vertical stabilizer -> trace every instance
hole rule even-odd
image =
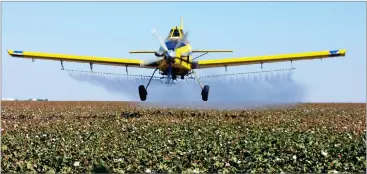
[[[183,17],[181,15],[180,22],[180,27],[182,30],[184,26],[182,25],[184,25],[183,22]]]

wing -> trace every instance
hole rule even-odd
[[[37,59],[51,60],[58,61],[62,61],[79,62],[84,63],[103,64],[110,65],[123,66],[127,66],[145,68],[155,68],[152,66],[144,66],[144,61],[135,59],[117,58],[104,57],[90,56],[72,55],[66,54],[48,53],[40,52],[20,51],[16,50],[8,50],[8,54],[14,57],[28,58]]]
[[[330,50],[314,52],[308,52],[288,54],[271,55],[263,56],[246,57],[232,58],[228,58],[213,60],[204,60],[194,61],[193,64],[195,69],[212,68],[216,67],[229,66],[245,65],[254,64],[268,63],[279,62],[291,61],[306,60],[336,57],[345,56],[346,52],[346,49],[342,49],[338,50]]]

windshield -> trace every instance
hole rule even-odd
[[[172,37],[180,37],[180,33],[178,29],[175,29],[173,33]]]
[[[168,37],[171,37],[173,30],[172,28],[169,33]]]

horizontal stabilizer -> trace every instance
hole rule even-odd
[[[194,50],[191,52],[196,53],[211,53],[211,52],[215,53],[216,51],[216,53],[225,52],[233,52],[233,50]]]
[[[128,53],[135,54],[140,54],[151,53],[155,53],[158,51],[150,50],[133,50],[135,51],[131,51]]]

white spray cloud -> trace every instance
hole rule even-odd
[[[210,86],[209,98],[208,102],[202,102],[201,97],[201,88],[195,80],[189,79],[187,81],[179,79],[175,85],[167,85],[162,81],[153,79],[148,88],[148,95],[145,104],[160,106],[204,107],[213,108],[239,108],[265,104],[294,103],[301,102],[306,96],[306,87],[296,82],[292,77],[292,71],[285,72],[269,73],[231,77],[224,77],[211,79],[201,80],[201,84]],[[112,93],[119,95],[123,98],[127,98],[133,101],[140,101],[138,91],[138,85],[147,85],[148,79],[128,79],[117,76],[104,76],[92,74],[88,74],[68,73],[72,78],[79,81],[97,85]]]

